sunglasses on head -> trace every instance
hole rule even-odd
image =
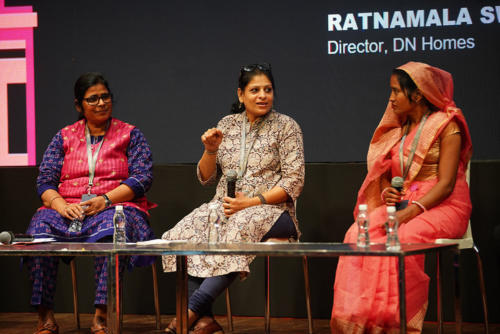
[[[256,70],[257,69],[263,71],[270,71],[271,69],[271,65],[267,63],[261,63],[259,64],[251,64],[242,66],[241,69],[242,72],[251,72]]]

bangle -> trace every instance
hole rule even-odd
[[[260,200],[262,205],[263,204],[267,204],[267,202],[265,198],[262,194],[258,194],[256,195]]]
[[[387,187],[383,189],[381,193],[381,198],[382,202],[385,202],[384,195],[384,193],[391,187]]]
[[[211,155],[216,155],[218,151],[218,150],[213,151],[205,150],[206,154]]]
[[[427,210],[425,206],[419,202],[417,201],[412,201],[411,203],[416,205],[424,212],[428,211]]]
[[[57,195],[55,196],[49,200],[49,207],[53,206],[52,205],[52,203],[55,199],[62,198],[60,195]]]

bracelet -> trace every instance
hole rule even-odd
[[[62,196],[58,195],[55,196],[49,200],[49,206],[51,209],[52,203],[55,199],[62,198]]]
[[[219,150],[211,151],[205,150],[206,154],[211,155],[216,155],[218,151]]]
[[[383,196],[384,196],[384,193],[391,187],[387,187],[383,189],[381,193],[381,198],[382,202],[385,202],[385,200]]]
[[[262,194],[258,194],[256,195],[260,200],[262,205],[263,204],[267,204],[267,202],[265,198]]]
[[[424,212],[428,211],[427,210],[425,206],[419,202],[417,201],[412,201],[411,203],[416,205]]]

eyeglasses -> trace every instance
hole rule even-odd
[[[253,64],[245,65],[241,67],[241,72],[251,72],[256,70],[257,69],[263,71],[271,71],[271,65],[267,63],[262,63],[258,64]]]
[[[93,95],[89,97],[82,99],[86,101],[88,105],[93,106],[98,105],[99,101],[100,100],[101,100],[106,104],[111,102],[112,98],[112,94],[108,93],[105,93],[100,95]]]

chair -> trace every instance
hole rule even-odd
[[[270,257],[266,255],[265,260],[265,329],[265,333],[268,334],[270,333]],[[304,278],[305,290],[306,304],[308,320],[308,333],[313,334],[313,326],[311,310],[310,299],[310,287],[309,283],[308,262],[307,257],[303,255],[303,266]],[[230,300],[229,289],[226,289],[226,299],[227,319],[229,331],[232,332],[233,330],[232,311],[231,310]],[[283,238],[274,238],[264,241],[271,243],[282,243],[291,242],[289,239]]]
[[[75,257],[70,261],[70,265],[72,277],[73,295],[74,317],[77,328],[80,329],[80,321],[78,303],[77,277],[76,272]],[[152,271],[153,283],[153,288],[155,308],[156,324],[156,329],[159,330],[161,329],[161,322],[159,301],[158,282],[157,275],[156,260],[151,266]],[[123,308],[120,306],[120,319],[121,323],[123,314],[122,312]],[[123,300],[120,298],[120,302]]]
[[[489,334],[488,318],[486,294],[483,271],[483,267],[478,248],[474,243],[471,229],[470,220],[469,222],[467,230],[462,239],[437,239],[434,243],[441,244],[447,244],[454,243],[458,244],[458,251],[456,255],[455,262],[458,262],[458,258],[461,250],[471,249],[475,252],[477,261],[480,287],[482,298],[482,303],[484,315],[485,334]],[[461,302],[458,284],[459,286],[458,266],[455,266],[455,287],[458,298],[455,302],[455,311],[456,329],[458,333],[462,332]],[[442,328],[441,306],[438,304],[438,310],[439,328]],[[466,179],[468,184],[470,184],[470,162],[468,163],[466,174]],[[439,266],[438,264],[437,277],[439,283]]]

